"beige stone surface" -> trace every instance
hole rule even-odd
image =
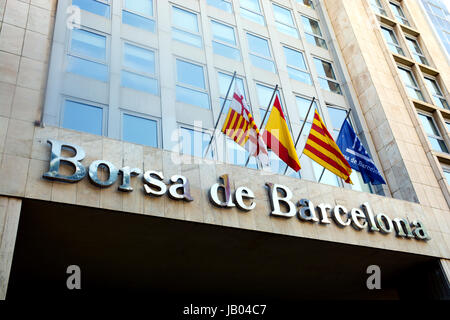
[[[6,296],[14,250],[19,220],[22,200],[18,199],[0,196],[0,300],[4,300]]]

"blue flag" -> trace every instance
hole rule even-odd
[[[337,144],[346,159],[349,163],[352,169],[360,172],[365,184],[370,182],[375,185],[386,184],[386,183],[369,154],[367,152],[348,121],[346,119],[342,126],[337,140]]]

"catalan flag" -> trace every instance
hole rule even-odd
[[[301,169],[300,164],[296,149],[282,110],[278,96],[277,94],[267,123],[263,134],[263,138],[266,144],[271,150],[277,154],[279,158],[283,161],[297,173]]]
[[[316,110],[311,130],[304,149],[303,153],[310,158],[322,166],[336,175],[342,178],[345,182],[353,184],[350,177],[352,170],[349,164],[343,155],[341,151],[328,131],[317,110]]]
[[[269,166],[269,161],[268,152],[266,146],[263,141],[258,128],[248,108],[243,95],[240,93],[239,89],[236,85],[229,111],[223,126],[222,132],[237,143],[243,147],[249,152],[250,156],[253,156],[260,160],[261,164],[264,166]]]

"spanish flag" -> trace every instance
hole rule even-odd
[[[263,139],[267,146],[269,148],[283,161],[297,173],[300,169],[300,164],[293,140],[284,116],[278,96],[277,94],[271,112],[263,134]]]
[[[303,152],[307,156],[325,168],[343,179],[347,183],[353,184],[350,177],[352,170],[349,164],[343,155],[341,151],[328,131],[316,109],[311,130]]]

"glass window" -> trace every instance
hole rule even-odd
[[[107,3],[99,1],[93,0],[72,0],[72,5],[77,6],[82,10],[88,11],[97,15],[104,16],[102,17],[109,18],[110,16],[110,7],[109,2]]]
[[[66,128],[89,133],[98,135],[102,135],[103,112],[102,108],[82,103],[77,102],[70,100],[66,100],[64,106],[64,112],[63,127]]]
[[[279,6],[275,4],[273,4],[274,15],[275,19],[276,26],[278,30],[279,31],[293,37],[297,38],[299,37],[298,32],[296,27],[290,10],[287,9]]]
[[[309,18],[304,16],[302,16],[302,20],[303,26],[305,32],[306,40],[310,43],[323,48],[328,50],[326,42],[323,38],[323,36],[318,21]]]
[[[193,130],[188,128],[180,127],[181,149],[181,153],[188,154],[197,157],[202,158],[208,146],[208,144],[211,138],[210,134],[201,131]],[[208,153],[207,158],[212,158],[213,156],[212,148],[211,147]]]
[[[418,114],[420,120],[421,120],[422,124],[427,135],[433,150],[440,152],[448,153],[448,150],[445,144],[439,131],[436,126],[432,117],[424,114]]]
[[[259,0],[240,0],[241,8],[241,15],[245,18],[252,21],[262,25],[265,25],[265,20],[262,14],[261,6],[260,5]]]
[[[342,94],[342,92],[339,83],[335,80],[337,80],[331,63],[314,57],[314,61],[317,73],[318,73],[319,81],[321,88],[338,94]]]
[[[123,140],[129,142],[145,145],[153,147],[158,147],[157,121],[135,116],[127,114],[123,114]]]
[[[231,13],[232,11],[232,5],[230,0],[207,0],[207,3],[210,5],[220,9]]]
[[[425,82],[431,94],[434,101],[434,103],[437,107],[445,109],[449,109],[449,106],[436,80],[426,77],[425,78]]]
[[[385,16],[387,16],[385,9],[384,9],[382,4],[380,0],[370,0],[371,5],[374,11],[379,14]]]
[[[220,95],[220,106],[222,106],[232,79],[232,75],[226,74],[222,72],[218,72],[218,76]],[[240,91],[244,96],[247,101],[246,92],[244,86],[244,82],[242,78],[235,77],[234,83],[233,84],[230,90],[224,109],[223,113],[227,114],[232,98],[234,87],[237,83],[237,85]]]
[[[268,40],[255,36],[251,34],[247,33],[248,45],[249,43],[250,58],[254,66],[260,68],[273,72],[275,72],[275,65],[273,61],[269,46]]]
[[[202,40],[199,27],[197,14],[176,7],[172,7],[172,24],[173,26],[172,31],[173,39],[197,47],[202,47]]]
[[[213,36],[212,46],[213,44],[213,50],[215,54],[221,55],[234,60],[241,61],[241,57],[239,49],[238,50],[237,45],[234,28],[221,23],[215,21],[211,21],[211,24]]]
[[[413,56],[416,61],[425,65],[428,65],[428,62],[423,53],[419,45],[417,40],[412,38],[406,37],[406,40]]]
[[[154,19],[153,2],[152,0],[125,0],[124,5],[124,9],[122,12],[122,22],[137,28],[143,29],[151,32],[155,32],[156,24]]]
[[[312,100],[311,99],[303,98],[305,97],[296,96],[296,100],[301,124],[304,122]],[[317,108],[317,104],[316,101],[315,101],[306,120],[306,123],[302,133],[302,136],[308,136],[313,122],[314,117],[314,113]]]
[[[416,81],[411,71],[407,69],[401,68],[403,67],[398,67],[399,72],[407,91],[409,96],[414,99],[419,99],[417,100],[425,101],[425,100],[421,91],[418,86]]]
[[[261,132],[267,122],[269,117],[270,111],[273,106],[274,101],[275,97],[271,100],[274,92],[274,88],[257,83],[256,85],[260,117],[262,122],[268,107],[269,110],[263,124],[260,128]],[[280,102],[282,109],[285,110],[281,96],[279,88],[277,92]],[[285,114],[286,119],[288,123],[290,129],[290,124],[289,120]]]
[[[385,27],[381,27],[382,33],[386,41],[391,52],[402,55],[404,55],[404,52],[399,43],[393,30]]]
[[[123,65],[123,69],[121,73],[121,86],[156,95],[158,94],[158,82],[155,77],[155,54],[153,51],[129,44],[125,42],[124,46]]]
[[[101,35],[81,29],[73,29],[71,35],[70,51],[67,60],[67,72],[68,72],[95,79],[103,82],[107,82],[109,76],[108,67],[106,63],[106,36]]]
[[[409,22],[408,22],[402,8],[398,5],[394,3],[390,2],[390,6],[393,13],[397,21],[405,25],[410,26]]]
[[[445,179],[446,179],[448,185],[449,184],[450,186],[450,170],[448,169],[444,169],[443,171]]]
[[[177,101],[201,107],[206,109],[210,108],[209,96],[206,89],[206,84],[203,66],[197,65],[178,59],[176,60],[177,70],[177,80],[176,93]]]
[[[314,9],[314,5],[312,1],[313,0],[295,0],[299,3],[303,5],[312,9]]]
[[[283,47],[287,62],[287,68],[289,76],[293,79],[307,84],[312,85],[312,81],[305,62],[304,57],[302,52],[291,49],[287,47]]]
[[[231,163],[232,164],[241,166],[245,166],[249,153],[245,149],[235,142],[229,138],[227,136],[226,141],[226,148],[227,156],[226,154],[227,163]],[[247,166],[249,168],[257,169],[256,161],[254,157],[251,157]]]

